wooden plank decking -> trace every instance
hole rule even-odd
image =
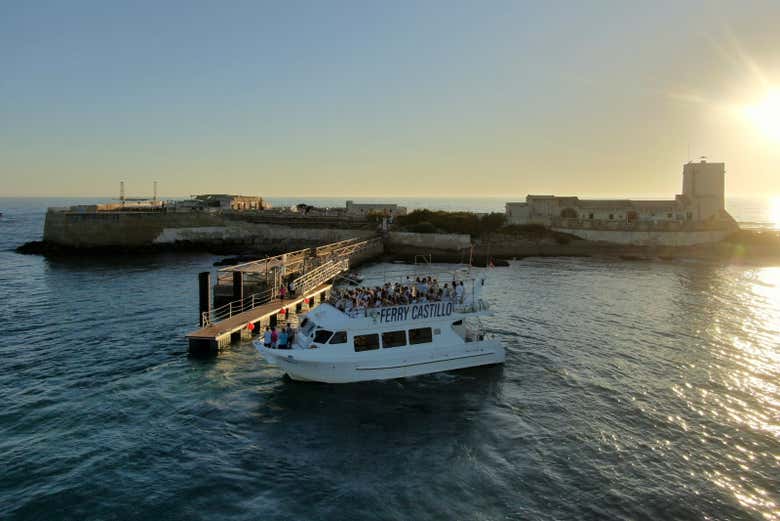
[[[278,313],[280,309],[293,307],[307,299],[314,297],[332,288],[332,283],[324,283],[309,291],[306,294],[285,300],[275,299],[265,304],[260,305],[250,310],[234,315],[229,318],[196,330],[186,335],[190,342],[205,342],[216,346],[221,343],[220,338],[230,335],[242,329],[250,322],[256,322]]]

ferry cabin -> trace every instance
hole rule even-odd
[[[328,382],[346,382],[404,377],[488,364],[503,363],[504,349],[497,340],[487,339],[477,317],[487,309],[481,301],[478,306],[459,306],[451,302],[435,302],[367,309],[348,314],[329,304],[322,304],[310,312],[301,324],[291,349],[284,350],[256,347],[268,361],[281,367],[292,379]]]
[[[437,342],[457,341],[470,342],[481,335],[481,325],[473,319],[467,320],[468,324],[464,323],[463,313],[454,313],[455,308],[453,302],[426,303],[361,310],[357,316],[341,312],[329,304],[320,305],[304,319],[296,336],[294,348],[326,348],[345,344],[354,348],[355,352],[394,348],[410,345],[433,344],[435,338]],[[458,336],[449,339],[450,333]]]

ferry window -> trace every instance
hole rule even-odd
[[[382,348],[388,348],[402,346],[406,345],[406,332],[402,330],[398,331],[386,332],[382,333]]]
[[[366,335],[355,335],[354,340],[354,348],[356,352],[371,350],[375,350],[379,348],[379,334],[368,334]]]
[[[300,331],[306,336],[308,336],[316,326],[316,324],[308,319],[307,317],[301,324],[300,329]]]
[[[314,336],[313,342],[318,343],[326,343],[330,338],[333,334],[333,332],[327,330],[321,329],[317,330]]]
[[[417,329],[409,329],[409,343],[413,345],[416,344],[428,343],[432,342],[432,328],[421,328]]]
[[[347,335],[346,331],[337,331],[339,332],[335,332],[329,343],[332,344],[339,344],[346,343],[347,341]]]

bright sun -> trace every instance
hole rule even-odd
[[[761,101],[755,104],[743,107],[743,115],[759,130],[767,137],[775,141],[780,142],[780,89],[774,89],[769,91]]]

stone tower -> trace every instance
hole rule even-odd
[[[718,219],[723,217],[725,212],[725,163],[709,163],[702,159],[699,163],[690,162],[684,165],[683,174],[683,194],[688,200],[687,211],[690,215],[690,219],[697,221]]]

